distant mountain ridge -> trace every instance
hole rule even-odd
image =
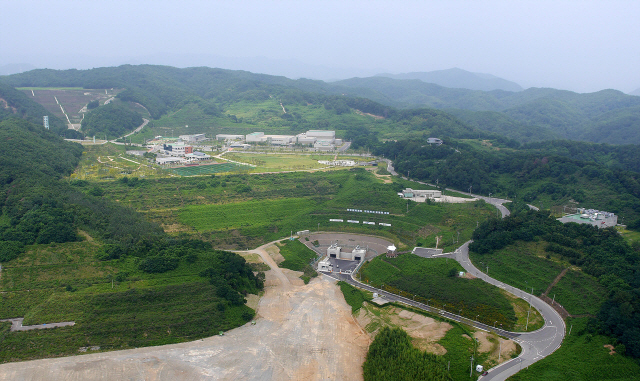
[[[616,90],[606,90],[584,94],[548,88],[532,88],[516,92],[501,90],[484,91],[459,88],[449,88],[415,79],[395,79],[384,77],[353,78],[329,83],[317,80],[302,79],[294,80],[284,77],[203,67],[180,69],[166,66],[148,65],[125,65],[118,67],[64,71],[41,69],[19,74],[0,77],[0,81],[15,87],[80,87],[96,89],[116,87],[126,89],[118,95],[123,100],[143,104],[155,120],[170,112],[180,110],[186,103],[196,103],[210,115],[218,114],[227,105],[243,100],[260,101],[275,97],[289,104],[303,105],[315,102],[340,114],[350,113],[352,109],[381,116],[404,119],[413,112],[424,116],[427,108],[444,110],[436,113],[434,109],[425,120],[430,131],[439,125],[453,126],[457,137],[471,134],[476,129],[524,142],[565,139],[614,144],[640,144],[640,97],[628,95]],[[414,131],[424,130],[426,125],[419,125]],[[299,128],[308,121],[299,120]],[[315,99],[306,103],[305,98]]]
[[[640,96],[640,88],[637,89],[632,92],[628,94],[630,95],[639,96]]]
[[[476,73],[457,68],[450,69],[425,72],[416,72],[397,74],[390,74],[386,73],[375,75],[378,77],[385,77],[395,79],[417,79],[427,83],[431,83],[448,88],[460,88],[464,89],[485,91],[500,90],[515,92],[524,90],[519,84],[490,74]]]

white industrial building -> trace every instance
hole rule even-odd
[[[588,224],[602,228],[616,226],[617,222],[618,216],[613,213],[591,209],[578,209],[579,213],[566,215],[557,220],[563,223],[573,222],[581,224]]]
[[[266,138],[264,132],[252,132],[254,133],[247,134],[244,140],[248,143],[255,143],[266,142]]]
[[[323,130],[310,130],[306,132],[306,136],[311,138],[315,138],[319,140],[328,140],[332,141],[335,140],[335,131]]]
[[[441,139],[437,138],[428,138],[427,141],[427,143],[431,144],[435,144],[439,145],[443,144],[443,141]]]
[[[416,198],[439,198],[442,196],[442,192],[438,190],[416,190],[408,188],[399,193],[402,197],[411,199]]]
[[[223,141],[244,141],[245,139],[245,135],[229,134],[217,134],[216,136],[216,140]]]
[[[182,141],[190,143],[194,143],[202,141],[207,140],[205,134],[194,134],[192,135],[180,135],[179,137]]]

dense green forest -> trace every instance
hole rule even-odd
[[[143,123],[142,117],[137,113],[129,109],[118,102],[112,102],[108,104],[100,107],[88,113],[82,121],[82,130],[86,136],[101,136],[106,135],[109,139],[119,137],[135,129]]]
[[[364,381],[385,380],[393,381],[398,380],[406,381],[423,380],[445,381],[453,379],[447,370],[444,360],[436,355],[423,352],[413,346],[409,337],[406,332],[399,328],[390,329],[389,327],[383,327],[370,346],[363,368]]]
[[[531,149],[518,150],[485,148],[461,141],[451,141],[439,146],[428,145],[424,140],[386,142],[374,148],[374,153],[393,159],[397,171],[404,174],[410,171],[411,177],[466,191],[470,189],[475,193],[486,195],[490,193],[537,203],[546,202],[547,207],[573,201],[586,207],[614,212],[625,217],[629,223],[640,218],[640,187],[637,162],[632,159],[638,155],[637,146],[604,146],[570,142],[553,142],[531,145]]]
[[[474,242],[470,244],[469,250],[487,256],[517,241],[536,241],[542,239],[547,242],[544,250],[548,253],[556,255],[590,275],[596,277],[608,293],[608,297],[601,307],[596,319],[591,323],[593,328],[604,334],[615,338],[624,345],[624,351],[630,356],[640,359],[640,272],[640,245],[637,241],[632,248],[614,228],[599,229],[591,225],[572,223],[563,224],[549,216],[549,212],[536,212],[523,208],[502,220],[492,219],[483,222],[473,233]]]
[[[594,93],[580,94],[569,91],[544,88],[531,88],[523,91],[513,92],[501,90],[486,91],[447,88],[417,80],[404,80],[379,77],[355,78],[331,83],[336,89],[341,89],[344,94],[368,98],[386,105],[402,108],[414,108],[429,107],[451,111],[462,119],[482,129],[493,132],[508,131],[507,137],[522,141],[551,140],[558,138],[617,144],[640,143],[640,136],[638,132],[639,121],[637,115],[637,109],[640,104],[640,97],[628,95],[615,90],[604,90]],[[487,118],[496,119],[497,126],[488,122]],[[551,133],[544,135],[545,129]]]

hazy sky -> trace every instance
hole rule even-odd
[[[297,77],[323,78],[345,76],[367,76],[381,72],[400,73],[414,71],[429,71],[458,67],[469,71],[489,73],[517,82],[523,86],[552,87],[584,92],[613,88],[628,92],[640,87],[640,0],[577,1],[454,1],[368,1],[362,0],[314,1],[223,1],[49,0],[43,1],[9,0],[1,5],[3,36],[0,40],[0,64],[30,63],[36,66],[57,68],[111,66],[126,63],[159,63],[180,66],[225,66],[230,69],[252,69],[265,62],[265,71]]]

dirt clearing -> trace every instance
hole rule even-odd
[[[264,296],[259,301],[255,325],[249,324],[227,332],[224,336],[216,336],[192,342],[163,346],[6,364],[0,365],[0,380],[227,380],[362,380],[362,366],[370,340],[351,315],[351,307],[346,304],[340,290],[333,281],[322,277],[313,279],[308,285],[300,286],[291,283],[289,276],[275,266],[275,261],[260,247],[250,252],[260,255],[273,269],[266,272],[266,284]]]

